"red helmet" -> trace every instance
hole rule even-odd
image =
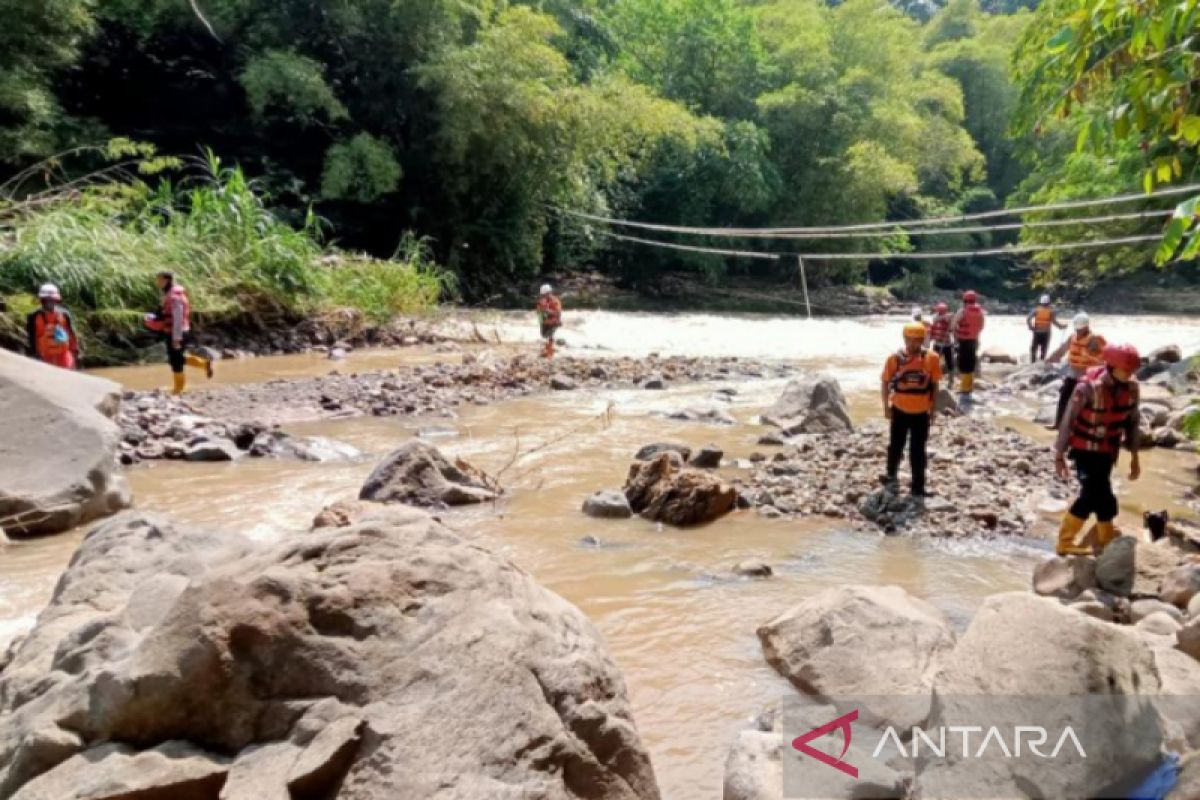
[[[963,295],[963,302],[968,304],[972,304],[976,303],[978,298],[977,293],[973,290],[966,290]]]
[[[940,302],[936,304],[935,310],[939,313],[944,313],[948,311],[948,305],[944,302]]]
[[[1131,345],[1126,344],[1122,345],[1107,345],[1103,350],[1103,358],[1106,364],[1113,368],[1133,372],[1139,368],[1141,363],[1140,355],[1135,347]]]

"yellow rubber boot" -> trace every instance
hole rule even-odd
[[[1075,555],[1088,555],[1092,554],[1091,548],[1084,545],[1076,544],[1076,539],[1085,524],[1086,520],[1073,515],[1069,511],[1064,514],[1061,524],[1055,553],[1060,556]]]
[[[210,380],[213,376],[213,369],[211,360],[201,356],[188,353],[185,358],[186,364],[191,367],[204,370]]]
[[[1096,542],[1095,542],[1097,554],[1105,549],[1118,535],[1113,522],[1100,522],[1098,521],[1096,525]]]
[[[965,373],[961,375],[960,382],[960,393],[970,394],[973,390],[974,380],[974,375],[970,373]]]
[[[186,375],[182,372],[177,373],[172,373],[173,381],[173,385],[172,394],[177,395],[181,395],[184,391],[186,387]]]

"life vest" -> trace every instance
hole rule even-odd
[[[1035,331],[1040,332],[1047,332],[1051,330],[1054,314],[1053,309],[1047,306],[1039,306],[1034,310],[1033,321],[1033,326]]]
[[[931,353],[923,347],[918,354],[910,356],[907,350],[901,350],[892,356],[896,367],[895,373],[890,382],[890,390],[896,394],[919,395],[931,395],[933,382],[929,364]]]
[[[69,351],[71,338],[69,321],[66,314],[58,308],[51,312],[39,311],[35,319],[35,337],[39,357],[46,360],[58,358]]]
[[[956,338],[961,341],[970,341],[977,340],[983,328],[984,318],[984,313],[981,307],[973,305],[964,305],[955,333]]]
[[[952,318],[949,314],[940,314],[934,318],[930,328],[929,333],[931,341],[941,344],[945,344],[949,342],[950,326]]]
[[[177,300],[181,302],[182,308],[182,331],[186,332],[190,330],[190,301],[185,289],[181,285],[176,284],[163,294],[160,315],[155,319],[148,319],[145,324],[152,330],[162,333],[171,334],[174,329],[174,306]]]
[[[1104,338],[1096,334],[1090,334],[1085,337],[1073,336],[1070,341],[1068,353],[1068,363],[1070,367],[1079,370],[1087,370],[1099,366],[1103,366],[1103,360],[1101,355],[1090,352],[1090,348],[1093,342],[1098,342],[1098,350],[1102,351],[1106,343]]]
[[[1116,453],[1120,446],[1129,419],[1135,408],[1134,390],[1130,384],[1105,381],[1106,367],[1101,366],[1090,369],[1080,383],[1092,386],[1090,403],[1079,410],[1075,419],[1069,440],[1069,446],[1073,449],[1092,452]]]
[[[551,294],[538,300],[537,308],[543,325],[557,327],[561,325],[562,306],[560,301]]]

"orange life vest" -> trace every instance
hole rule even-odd
[[[1108,369],[1102,366],[1091,369],[1080,382],[1080,386],[1087,385],[1092,388],[1090,403],[1080,410],[1074,421],[1068,445],[1073,449],[1092,452],[1116,453],[1121,444],[1126,427],[1135,407],[1133,387],[1129,384],[1103,380]]]
[[[537,308],[543,325],[556,327],[561,325],[561,318],[562,310],[561,301],[553,295],[547,295],[538,299]]]
[[[961,341],[970,341],[977,340],[983,328],[984,320],[984,313],[982,308],[977,305],[964,305],[955,333],[956,338]]]
[[[1039,306],[1034,310],[1033,324],[1034,330],[1038,332],[1047,332],[1051,330],[1054,313],[1053,309],[1047,306]]]
[[[1096,334],[1090,334],[1085,337],[1073,336],[1070,341],[1068,356],[1068,363],[1070,367],[1079,370],[1085,370],[1104,365],[1101,355],[1090,352],[1090,348],[1093,342],[1098,342],[1098,348],[1101,352],[1106,344],[1105,338]]]
[[[911,355],[905,350],[901,350],[892,356],[896,371],[890,382],[890,390],[896,394],[921,395],[930,395],[933,382],[929,361],[932,354],[927,350],[923,348],[915,355]]]
[[[952,319],[951,315],[947,314],[940,314],[933,319],[929,333],[931,341],[942,344],[949,343],[950,326]]]
[[[152,330],[170,335],[173,331],[174,321],[174,307],[176,300],[181,301],[182,309],[182,331],[186,332],[190,330],[190,301],[185,289],[176,283],[167,291],[163,295],[160,314],[157,319],[147,320],[145,325]]]
[[[69,321],[66,314],[58,309],[50,312],[38,311],[35,320],[35,336],[38,354],[43,360],[57,359],[70,350],[71,334]]]

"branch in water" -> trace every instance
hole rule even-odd
[[[220,42],[221,40],[213,27],[203,14],[197,3],[197,0],[189,0],[190,7],[195,15],[205,27],[213,38]]]

